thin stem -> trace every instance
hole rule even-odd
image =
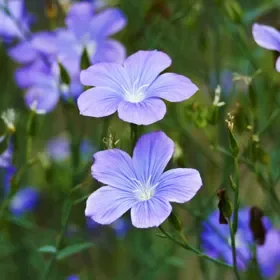
[[[195,248],[188,244],[188,243],[184,235],[181,235],[183,242],[181,242],[174,238],[169,233],[164,230],[162,226],[159,226],[159,228],[164,235],[169,239],[179,246],[185,249],[193,252],[199,256],[215,263],[229,268],[233,268],[232,266],[226,263],[222,262],[207,255]]]
[[[233,225],[231,221],[232,220],[229,220],[230,234],[231,241],[232,253],[233,262],[235,277],[236,275],[236,279],[240,280],[241,279],[238,271],[237,264],[237,259],[236,248],[235,237],[235,233]]]
[[[234,162],[235,180],[235,184],[236,186],[234,200],[234,215],[233,226],[234,234],[236,234],[238,226],[238,219],[239,201],[239,184],[240,186],[239,179],[239,171],[238,158],[236,157],[234,158]]]
[[[65,233],[67,229],[67,225],[69,220],[73,204],[69,196],[65,201],[64,206],[66,208],[65,212],[63,216],[62,225],[61,223],[61,228],[58,239],[57,238],[56,247],[58,253],[60,250]],[[49,275],[52,270],[52,268],[55,263],[57,254],[53,254],[51,260],[50,260],[44,273],[41,278],[41,280],[47,280]]]
[[[139,132],[139,127],[135,124],[131,124],[131,137],[132,151],[135,146],[139,135],[138,136]]]

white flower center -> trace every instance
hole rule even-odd
[[[138,84],[139,79],[136,79],[136,80],[131,88],[128,89],[122,86],[122,87],[124,91],[124,96],[125,100],[130,102],[133,103],[138,103],[144,100],[146,96],[145,92],[145,88],[146,88],[150,85],[146,84],[142,85],[143,86],[138,87],[137,82]]]
[[[90,35],[89,34],[85,34],[78,43],[73,46],[74,49],[78,55],[82,55],[82,54],[85,48],[86,49],[88,54],[89,58],[91,58],[95,55],[97,48],[97,43],[94,41],[90,39]]]
[[[158,183],[154,185],[151,184],[151,175],[146,183],[143,183],[138,180],[134,178],[131,179],[135,182],[135,190],[133,191],[138,199],[142,201],[144,201],[148,200],[152,198],[155,192],[156,186],[157,188]]]

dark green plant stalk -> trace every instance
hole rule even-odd
[[[62,218],[61,229],[56,244],[56,249],[57,249],[55,254],[53,254],[51,260],[50,260],[44,273],[40,279],[43,280],[47,280],[51,272],[56,260],[57,254],[59,251],[61,247],[65,233],[67,229],[67,225],[70,218],[70,216],[73,204],[70,194],[66,200],[65,199],[64,208],[65,208],[63,212]]]
[[[233,268],[233,266],[213,258],[207,255],[195,248],[190,245],[187,241],[183,233],[181,231],[181,237],[182,241],[179,241],[176,239],[170,234],[164,230],[162,226],[158,226],[161,231],[166,237],[167,238],[172,241],[179,246],[189,251],[191,251],[198,255],[200,257],[204,258],[217,264],[220,265],[230,268]]]
[[[230,234],[231,240],[232,254],[234,270],[235,275],[237,280],[239,280],[241,279],[239,273],[237,265],[237,254],[236,250],[235,235],[234,227],[232,221],[229,219]]]

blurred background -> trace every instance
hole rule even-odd
[[[216,191],[221,188],[228,190],[230,199],[233,198],[229,181],[233,168],[232,160],[229,154],[228,129],[225,121],[229,112],[235,116],[235,134],[241,150],[240,173],[240,203],[242,207],[256,205],[261,207],[276,227],[280,228],[279,216],[273,207],[279,188],[280,141],[279,134],[280,75],[275,69],[277,53],[260,48],[252,38],[252,25],[256,22],[273,26],[280,30],[280,2],[272,0],[132,0],[92,1],[97,11],[112,7],[119,7],[127,18],[127,26],[113,37],[124,45],[129,55],[139,50],[162,50],[172,58],[172,65],[168,70],[188,77],[201,89],[193,98],[181,103],[167,103],[167,115],[162,121],[143,128],[142,133],[161,129],[176,142],[176,151],[168,167],[191,167],[200,171],[204,184],[198,195],[188,204],[174,206],[183,224],[185,234],[190,243],[197,248],[201,248],[202,223],[213,210],[217,209]],[[13,166],[22,170],[19,183],[21,189],[31,187],[33,191],[28,197],[35,197],[32,209],[19,214],[11,205],[1,222],[0,239],[0,279],[41,279],[48,265],[53,262],[47,279],[65,279],[72,275],[80,278],[68,278],[73,279],[121,280],[126,279],[179,279],[235,279],[231,269],[221,267],[177,246],[165,238],[158,236],[158,229],[139,230],[132,227],[129,213],[110,226],[100,226],[86,219],[84,215],[86,197],[100,186],[91,176],[90,169],[94,152],[108,147],[108,143],[118,142],[117,147],[130,152],[130,126],[114,116],[107,120],[80,116],[76,105],[62,100],[53,111],[43,115],[36,115],[30,159],[36,158],[33,162],[26,164],[27,138],[26,134],[30,112],[24,102],[25,91],[19,88],[15,81],[14,74],[19,65],[9,57],[8,51],[12,43],[3,40],[0,45],[0,113],[12,107],[17,115],[16,132],[13,136],[14,145]],[[53,30],[64,25],[65,14],[71,5],[71,0],[25,0],[26,9],[35,18],[30,31]],[[2,204],[5,200],[5,190],[10,179],[6,169],[1,168]],[[65,202],[70,198],[73,204],[69,220],[63,229]],[[221,86],[220,100],[226,104],[218,109],[213,105],[216,87]],[[53,254],[59,239],[61,248],[70,248],[65,254],[53,261]],[[268,189],[267,181],[274,185],[273,192]],[[253,77],[253,83],[248,86],[248,79]],[[1,133],[6,129],[2,122]],[[69,196],[69,189],[74,189]]]

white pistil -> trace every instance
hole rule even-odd
[[[140,79],[136,79],[136,80],[133,85],[132,88],[128,89],[122,86],[123,89],[125,94],[125,100],[134,103],[138,103],[144,100],[146,96],[145,91],[144,89],[148,87],[150,85],[146,84],[142,85],[142,86],[137,88],[137,84],[139,80]]]
[[[138,180],[134,178],[131,178],[131,181],[132,180],[136,183],[134,192],[139,200],[144,201],[148,200],[152,198],[155,192],[155,188],[157,187],[158,183],[154,185],[151,184],[151,175],[146,183],[143,183]]]

